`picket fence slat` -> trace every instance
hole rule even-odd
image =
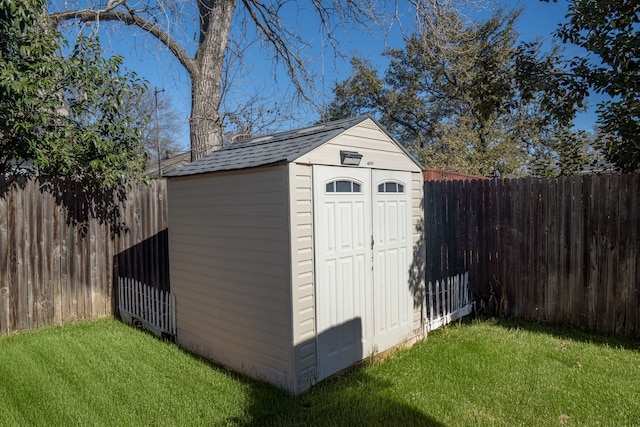
[[[121,317],[125,322],[135,324],[139,322],[152,332],[159,336],[166,334],[173,336],[176,334],[175,311],[175,298],[169,291],[162,291],[130,278],[118,278],[118,291],[119,297],[117,306]]]
[[[431,331],[459,319],[464,316],[471,313],[472,309],[472,304],[468,287],[468,272],[433,282],[428,282],[425,297],[425,306],[427,307],[425,316],[425,325],[427,332]]]

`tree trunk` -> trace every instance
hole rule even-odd
[[[215,79],[201,76],[192,76],[192,106],[190,120],[190,129],[191,161],[196,160],[216,150],[221,147],[222,123],[218,110],[220,102],[220,89]]]
[[[192,90],[192,106],[190,122],[191,156],[193,161],[221,148],[222,122],[219,110],[221,99],[221,85],[225,50],[227,45],[229,31],[236,4],[236,0],[199,0],[200,23],[200,34],[199,45],[194,59],[195,69],[191,72]]]

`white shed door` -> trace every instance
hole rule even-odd
[[[371,213],[370,170],[366,169],[314,166],[315,199],[314,206],[316,226],[316,307],[318,380],[323,379],[353,364],[372,352],[372,333],[371,236]]]
[[[383,351],[401,342],[412,334],[413,299],[409,285],[409,271],[412,258],[411,201],[411,172],[372,170],[373,225],[374,307],[374,341],[377,351]]]

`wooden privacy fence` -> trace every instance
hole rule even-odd
[[[514,180],[425,182],[425,225],[427,260],[426,282],[468,271],[471,291],[494,313],[504,313],[528,319],[571,324],[598,331],[640,338],[640,174],[623,175],[614,174],[598,176],[592,175],[549,179],[520,179]]]
[[[117,277],[133,278],[161,289],[168,289],[168,259],[166,185],[165,181],[155,181],[149,186],[134,186],[116,199],[87,194],[82,188],[68,186],[63,183],[43,183],[33,180],[9,181],[0,176],[0,335],[73,320],[107,316],[115,314],[115,294]]]

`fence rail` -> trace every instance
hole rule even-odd
[[[523,318],[575,325],[592,330],[640,338],[640,174],[636,173],[628,175],[581,176],[552,179],[527,179],[488,181],[425,182],[425,224],[427,255],[426,282],[468,271],[470,287],[475,296],[484,302],[485,308]]]

